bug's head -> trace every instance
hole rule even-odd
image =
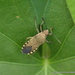
[[[48,30],[44,30],[43,32],[46,36],[49,35],[49,31]]]

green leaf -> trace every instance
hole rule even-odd
[[[75,30],[74,23],[73,23],[71,15],[66,4],[65,0],[0,0],[0,75],[37,75],[63,75],[67,74],[70,75],[72,74],[70,73],[75,71],[75,51],[75,40],[74,35]],[[47,37],[47,40],[51,41],[54,43],[49,43],[47,44],[46,42],[42,45],[39,47],[38,51],[37,51],[31,55],[28,55],[22,54],[21,49],[22,46],[26,40],[27,37],[31,37],[37,34],[36,29],[34,24],[34,20],[35,16],[37,18],[38,28],[39,26],[39,22],[40,24],[42,20],[42,16],[45,20],[46,24],[48,27],[49,28],[53,27],[54,28],[53,31],[54,36],[50,36]],[[61,44],[59,44],[57,40],[53,37],[56,36],[61,42]],[[45,30],[45,26],[44,24],[44,28]]]
[[[75,1],[75,0],[66,0],[68,6],[71,14],[74,22],[75,22],[75,3],[74,5]]]

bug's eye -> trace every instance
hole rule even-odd
[[[22,52],[25,54],[27,54],[31,52],[32,48],[32,46],[26,46],[28,47],[23,47]]]

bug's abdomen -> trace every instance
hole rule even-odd
[[[36,35],[31,39],[30,40],[28,44],[25,46],[32,46],[33,51],[37,46],[37,48],[42,44],[43,44],[46,38],[47,37],[43,34],[40,33]]]
[[[37,50],[38,47],[42,44],[43,44],[46,38],[46,35],[45,34],[41,32],[42,33],[40,33],[36,35],[32,38],[31,37],[30,41],[28,41],[25,45],[25,47],[23,47],[23,53],[28,54],[34,52],[36,50]]]

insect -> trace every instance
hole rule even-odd
[[[31,54],[37,50],[39,46],[42,45],[45,41],[49,43],[51,42],[46,40],[46,38],[48,35],[52,35],[52,28],[50,28],[50,33],[48,29],[44,30],[42,29],[42,27],[45,22],[44,22],[44,19],[42,18],[42,23],[40,24],[40,31],[38,30],[38,28],[37,28],[37,24],[35,19],[35,26],[36,26],[36,30],[39,33],[32,37],[29,37],[27,39],[31,39],[25,43],[22,48],[22,53],[24,53],[24,54]],[[40,32],[41,31],[41,32]]]

